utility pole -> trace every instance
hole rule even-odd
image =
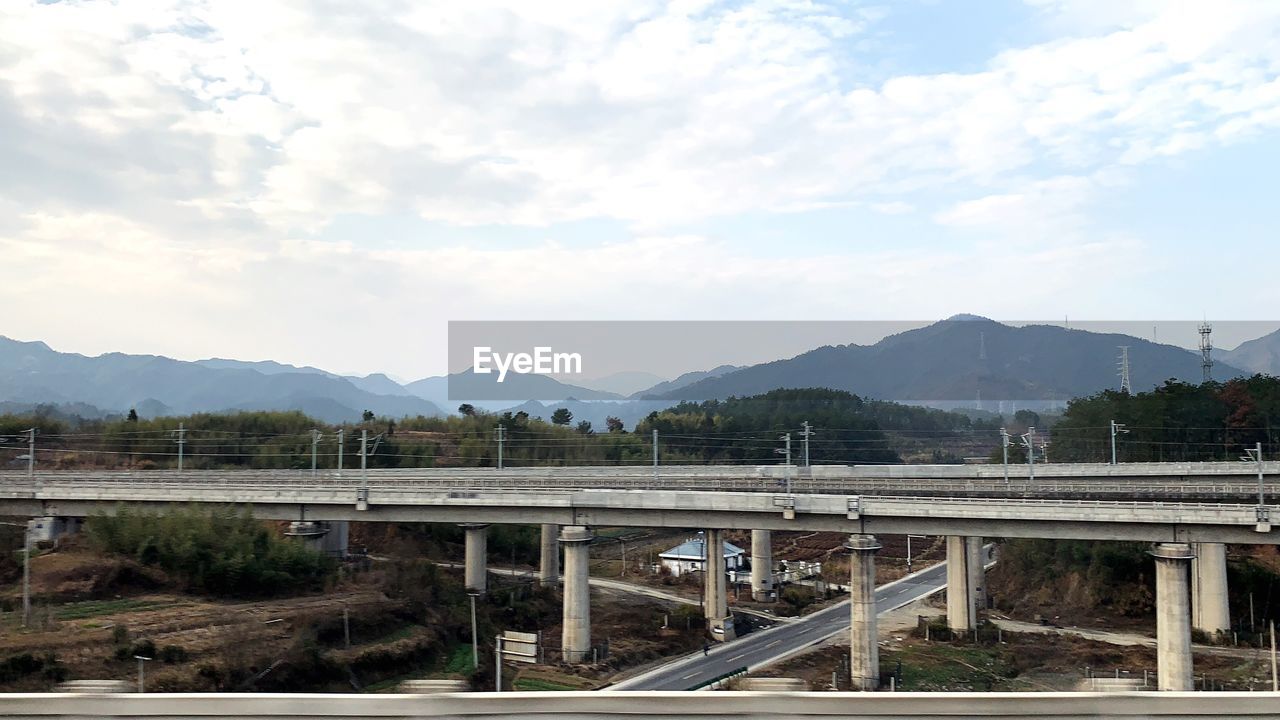
[[[1027,450],[1028,456],[1029,476],[1028,483],[1034,481],[1035,428],[1030,426],[1027,433],[1021,436],[1022,443]]]
[[[1280,691],[1280,676],[1277,672],[1277,658],[1275,632],[1275,623],[1273,619],[1270,623],[1271,657],[1271,663],[1273,692]]]
[[[1259,440],[1253,448],[1245,448],[1246,455],[1240,458],[1244,461],[1256,461],[1258,484],[1258,504],[1259,520],[1261,520],[1265,510],[1264,475],[1264,471],[1262,451],[1262,444]]]
[[[337,432],[337,476],[342,477],[343,461],[344,439],[344,429],[340,428]]]
[[[138,692],[141,693],[145,692],[145,676],[144,665],[146,661],[150,661],[152,658],[139,655],[134,656],[138,661]]]
[[[367,432],[367,428],[361,429],[361,447],[360,451],[361,461],[361,476],[362,486],[367,487]]]
[[[807,420],[802,422],[803,429],[801,433],[803,440],[803,458],[805,467],[810,467],[810,446],[809,437],[815,434],[811,429]]]
[[[318,430],[314,428],[311,432],[312,437],[311,456],[311,473],[313,478],[317,476],[317,459],[318,445],[323,434]]]
[[[1008,453],[1010,442],[1010,435],[1005,427],[1001,427],[1000,432],[1002,445],[1003,463],[1003,470],[1004,480],[1007,486],[1009,483]]]
[[[498,425],[496,428],[497,444],[497,469],[503,469],[503,448],[506,428],[502,425]]]
[[[24,532],[23,573],[23,627],[29,627],[31,610],[30,595],[30,568],[31,546],[31,533],[30,522],[20,523],[0,522],[0,525],[22,528]]]
[[[349,615],[349,611],[347,606],[344,602],[343,609],[344,644],[345,649],[350,649],[350,636]]]
[[[1258,489],[1259,493],[1259,507],[1265,506],[1264,477],[1264,472],[1262,448],[1262,442],[1258,441],[1255,447],[1255,451],[1257,458]]]
[[[502,692],[502,636],[499,635],[495,637],[495,664],[496,668],[495,673],[496,677],[495,682],[495,692]]]
[[[785,441],[785,450],[774,449],[776,453],[785,455],[785,475],[786,491],[788,495],[792,495],[791,458],[791,433],[788,432],[778,438]]]
[[[35,452],[35,438],[38,432],[37,428],[33,427],[28,430],[28,455],[27,462],[28,479],[34,481]]]
[[[1125,424],[1118,423],[1113,420],[1110,423],[1111,459],[1111,465],[1117,465],[1117,434],[1126,434],[1129,432],[1126,428]]]
[[[474,591],[467,591],[470,598],[471,620],[471,635],[473,651],[473,670],[478,670],[478,643],[477,632],[476,609],[476,600],[478,593]]]
[[[176,436],[176,442],[178,449],[177,469],[180,474],[183,470],[183,466],[185,439],[185,428],[183,423],[179,423],[179,428],[175,431],[171,431],[172,435]]]
[[[658,438],[659,436],[658,431],[655,427],[652,431],[652,445],[653,467],[654,478],[656,481],[658,474],[659,459]]]
[[[31,585],[30,566],[32,550],[30,521],[23,526],[24,534],[23,592],[23,628],[29,628],[31,621],[31,598],[30,589]]]

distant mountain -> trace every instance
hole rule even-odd
[[[87,403],[110,413],[123,413],[133,406],[144,416],[245,409],[303,410],[329,423],[357,419],[365,409],[390,417],[444,414],[436,405],[417,397],[374,393],[359,387],[349,380],[314,368],[294,368],[276,363],[244,363],[235,360],[181,361],[159,356],[110,353],[95,357],[54,351],[42,342],[22,342],[0,337],[0,401],[39,403]]]
[[[268,375],[291,373],[302,373],[317,374],[335,378],[345,378],[358,388],[374,394],[383,395],[412,395],[406,388],[382,373],[376,373],[365,376],[342,376],[309,366],[296,366],[268,360],[264,361],[245,361],[217,358],[195,361],[200,365],[216,369],[249,369]]]
[[[613,393],[624,397],[649,388],[663,382],[667,379],[652,373],[639,371],[623,371],[590,380],[582,381],[585,385],[597,390]]]
[[[453,412],[461,403],[465,402],[486,410],[506,409],[517,403],[528,401],[543,401],[552,402],[573,398],[580,400],[623,400],[622,396],[615,393],[564,383],[547,376],[531,374],[508,374],[500,385],[496,381],[496,374],[476,374],[470,370],[445,376],[433,376],[408,383],[403,387],[413,396],[428,400]]]
[[[703,379],[718,377],[740,369],[740,366],[729,365],[725,364],[706,371],[693,371],[684,373],[672,380],[658,383],[643,390],[635,392],[631,397],[634,399],[659,398],[673,391],[690,385]]]
[[[215,369],[244,369],[253,370],[263,374],[269,375],[285,373],[310,373],[336,377],[336,375],[311,366],[296,366],[269,360],[259,361],[247,361],[219,358],[210,358],[195,361],[196,364]]]
[[[1179,347],[1158,344],[1123,334],[1097,333],[1048,325],[1010,326],[974,316],[958,316],[928,326],[889,336],[872,345],[823,346],[789,359],[752,366],[662,393],[659,398],[675,400],[700,400],[753,395],[780,388],[822,387],[849,391],[865,397],[916,402],[973,400],[1060,400],[1118,387],[1117,362],[1118,346],[1128,346],[1133,390],[1142,391],[1172,378],[1198,382],[1201,372],[1199,356]],[[1221,361],[1215,367],[1215,377],[1221,379],[1248,373]]]
[[[368,392],[379,395],[407,396],[412,395],[406,388],[382,373],[375,373],[363,377],[351,376],[346,376],[346,379],[357,387]]]
[[[1267,335],[1242,343],[1233,350],[1218,353],[1217,357],[1224,362],[1252,372],[1280,376],[1280,329]]]

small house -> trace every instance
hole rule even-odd
[[[690,572],[704,571],[707,559],[704,534],[700,533],[695,537],[687,540],[679,545],[659,554],[659,558],[663,566],[667,568],[674,577]],[[733,572],[743,567],[745,551],[729,542],[723,542],[722,549],[726,571]]]

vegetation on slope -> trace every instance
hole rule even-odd
[[[1211,382],[1198,385],[1171,380],[1152,391],[1132,394],[1110,390],[1071,401],[1053,432],[1053,454],[1056,462],[1104,462],[1110,460],[1110,422],[1125,423],[1127,432],[1119,437],[1118,454],[1119,462],[1236,460],[1259,441],[1268,457],[1274,457],[1280,438],[1280,378],[1262,375],[1222,382]]]
[[[283,538],[247,514],[224,508],[178,508],[163,514],[151,514],[122,507],[115,516],[91,516],[86,522],[86,534],[100,551],[129,557],[145,565],[161,568],[169,577],[180,580],[186,592],[231,597],[262,597],[318,590],[337,568],[334,561],[293,541]]]

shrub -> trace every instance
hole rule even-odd
[[[260,597],[320,589],[336,569],[336,562],[295,542],[280,537],[247,513],[237,513],[227,508],[182,508],[160,515],[138,512],[122,506],[114,516],[95,516],[88,519],[85,532],[99,549],[133,558],[146,565],[158,567],[182,582],[188,592],[237,597]]]

